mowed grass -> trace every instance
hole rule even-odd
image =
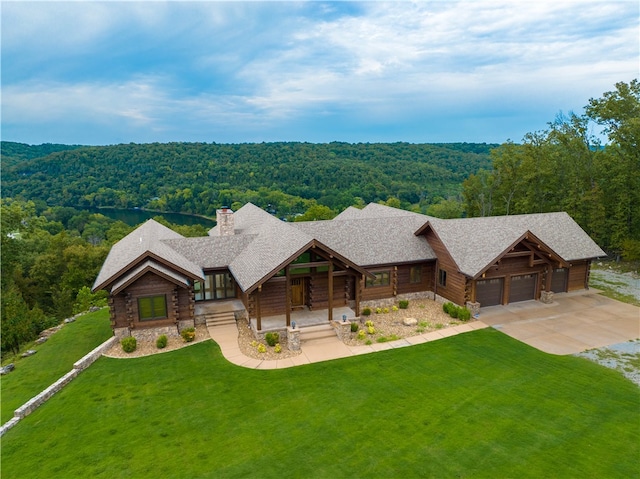
[[[108,308],[81,316],[75,322],[67,324],[59,331],[54,334],[42,345],[31,344],[29,348],[39,351],[34,355],[26,358],[14,358],[15,370],[2,378],[0,382],[1,392],[1,403],[0,422],[4,423],[13,417],[14,411],[30,399],[45,389],[71,370],[75,362],[113,335],[110,325]]]
[[[263,371],[240,368],[225,361],[215,343],[208,341],[169,353],[136,359],[101,358],[60,393],[10,431],[2,439],[2,474],[12,478],[90,477],[174,478],[277,477],[322,478],[504,477],[566,477],[631,478],[640,476],[640,389],[618,373],[581,358],[547,355],[489,328],[422,345],[287,369]]]

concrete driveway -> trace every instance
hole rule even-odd
[[[593,290],[556,294],[552,304],[544,304],[538,301],[529,301],[500,306],[482,308],[478,319],[510,336],[547,353],[561,355],[578,353],[588,349],[597,348],[640,338],[640,308],[605,297],[599,294],[598,290]]]

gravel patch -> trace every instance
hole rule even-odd
[[[288,349],[288,345],[286,333],[280,334],[280,341],[281,351],[278,353],[275,352],[275,348],[268,345],[265,340],[256,340],[249,326],[248,321],[244,320],[237,321],[239,335],[238,342],[241,352],[246,356],[257,359],[268,360],[280,360],[293,357],[300,355],[303,351],[292,351]],[[262,354],[258,349],[259,344],[264,345],[266,351]]]
[[[633,297],[640,302],[640,276],[635,272],[626,272],[624,273],[616,271],[613,269],[592,269],[590,276],[593,286],[597,288],[599,282],[606,286],[612,287],[621,294]]]
[[[620,372],[631,381],[640,386],[640,340],[627,341],[629,342],[620,343],[601,348],[589,350],[576,354],[575,356],[586,358],[606,367],[616,370]]]
[[[443,312],[441,303],[431,300],[412,300],[407,309],[389,310],[387,313],[383,312],[379,313],[373,312],[368,318],[363,316],[359,329],[366,331],[363,339],[358,339],[358,332],[352,332],[350,338],[344,343],[353,346],[384,342],[418,335],[457,325],[463,324]],[[375,333],[370,335],[364,323],[368,320],[372,321]],[[408,326],[403,323],[405,318],[413,318],[417,321],[416,325]]]
[[[211,337],[205,325],[200,325],[195,328],[196,336],[193,342],[185,342],[181,336],[169,336],[166,347],[162,349],[157,348],[155,341],[146,341],[138,340],[136,350],[130,353],[124,352],[119,342],[114,343],[114,346],[102,355],[114,358],[133,358],[168,352],[201,342],[212,338]]]

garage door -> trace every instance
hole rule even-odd
[[[529,274],[523,275],[512,276],[511,279],[509,298],[510,303],[535,299],[535,292],[537,280],[537,274]]]
[[[551,291],[554,292],[566,292],[567,290],[568,268],[560,268],[558,269],[554,269],[552,274]]]
[[[478,280],[476,284],[476,301],[480,303],[481,307],[486,306],[498,305],[502,303],[503,286],[504,282],[503,278]]]

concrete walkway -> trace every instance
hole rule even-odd
[[[488,327],[488,325],[480,321],[474,321],[465,324],[390,342],[359,346],[348,346],[336,337],[303,342],[301,346],[301,354],[293,357],[280,360],[263,360],[247,357],[241,351],[238,344],[238,331],[236,325],[217,326],[208,328],[211,337],[220,347],[223,355],[228,361],[239,366],[255,369],[275,369],[292,367],[307,364],[370,353],[424,343],[467,332]]]
[[[500,306],[482,308],[478,319],[508,335],[547,353],[559,355],[574,354],[590,349],[599,348],[640,338],[640,308],[602,296],[597,289],[555,295],[553,303],[545,304],[535,301],[529,301]]]

